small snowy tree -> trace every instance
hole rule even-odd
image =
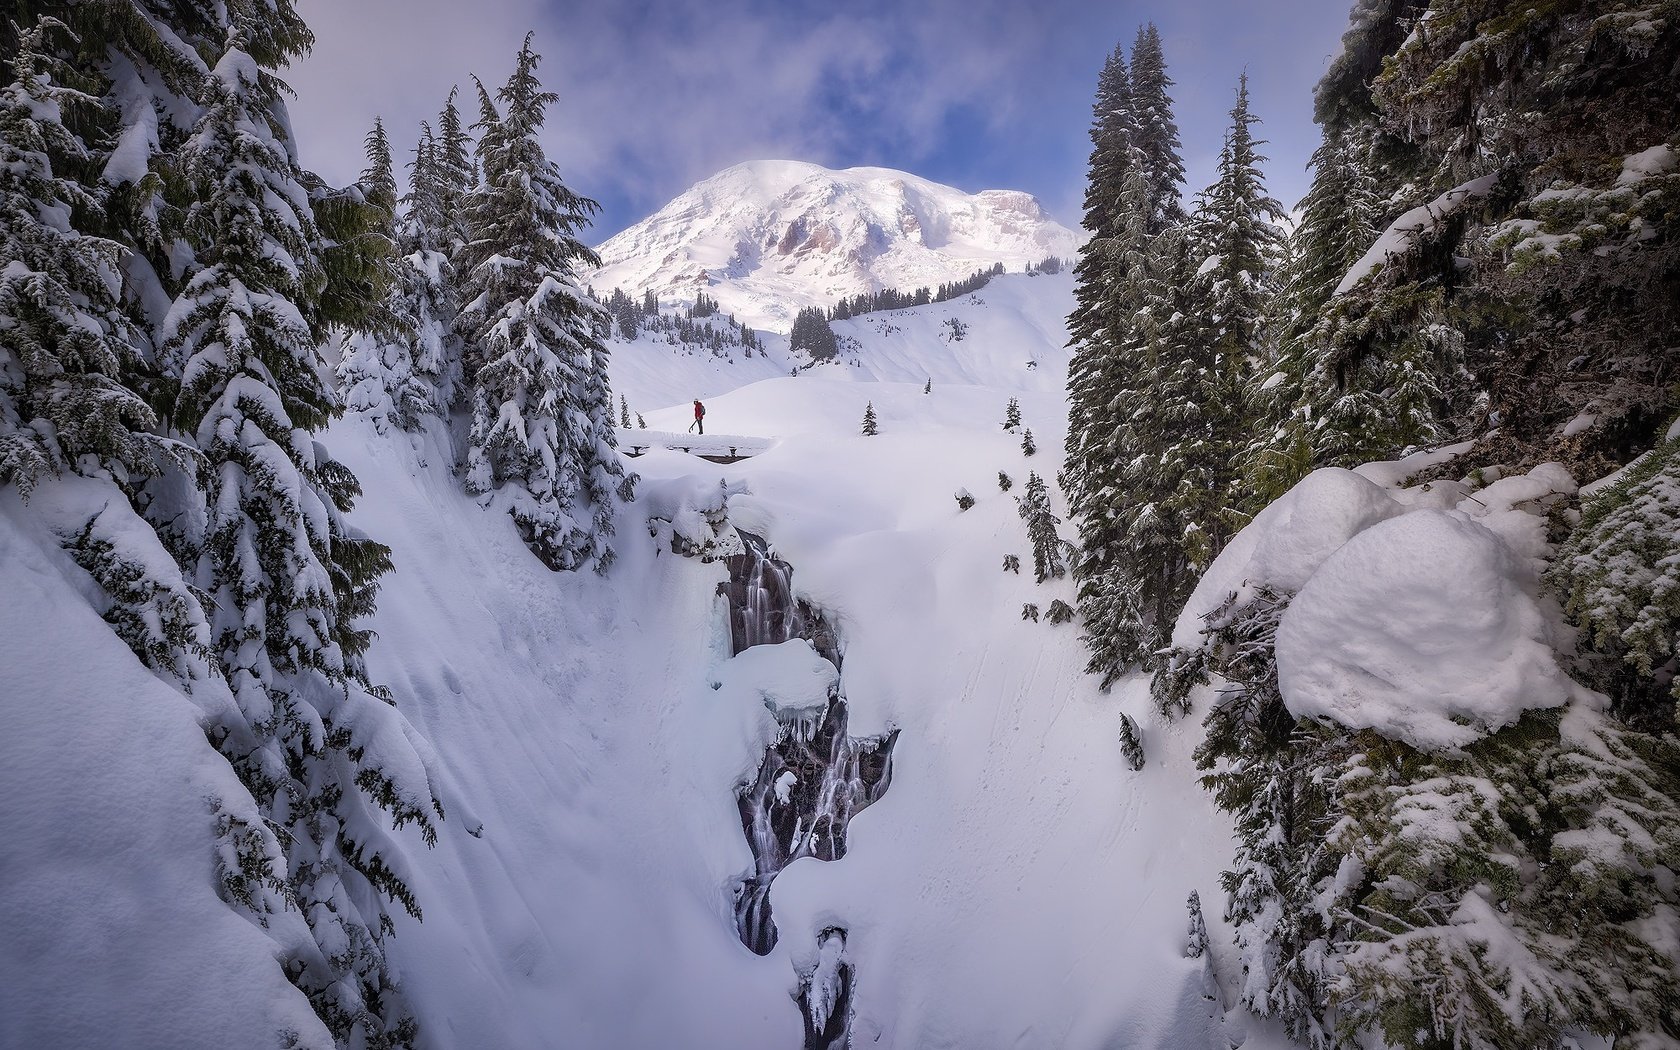
[[[1022,455],[1026,456],[1036,455],[1037,447],[1030,428],[1026,428],[1023,431],[1021,446]]]
[[[1140,730],[1136,723],[1129,715],[1122,713],[1119,739],[1122,755],[1130,768],[1135,771],[1142,769],[1145,763],[1145,755]]]
[[[1003,559],[1003,571],[1014,573],[1018,575],[1020,571],[1020,560],[1018,555],[1014,554],[1006,554]]]
[[[1007,404],[1003,428],[1010,431],[1021,425],[1022,421],[1020,405],[1017,398],[1011,398]]]
[[[599,262],[576,235],[599,206],[569,190],[537,141],[547,108],[557,96],[542,89],[535,72],[540,59],[527,36],[511,76],[495,97],[507,107],[504,114],[481,83],[478,155],[484,180],[466,204],[472,239],[463,254],[462,308],[456,324],[466,343],[467,376],[472,389],[472,424],[466,463],[466,485],[475,493],[494,495],[513,517],[528,546],[550,568],[569,571],[591,561],[603,573],[615,558],[611,542],[615,505],[632,497],[634,475],[626,476],[616,449],[607,379],[607,349],[600,339],[607,318],[576,282],[575,266]]]
[[[1053,599],[1046,611],[1046,618],[1052,625],[1057,625],[1071,621],[1075,617],[1075,612],[1072,606],[1062,599]]]
[[[1040,618],[1039,608],[1036,603],[1024,603],[1021,616],[1022,620],[1029,620],[1033,622],[1038,622]]]
[[[1198,890],[1192,890],[1187,899],[1188,923],[1184,953],[1186,958],[1201,958],[1209,952],[1209,938]]]
[[[960,488],[955,492],[954,497],[960,511],[966,511],[972,508],[976,502],[975,498],[969,491],[964,488]]]
[[[1025,523],[1032,547],[1036,581],[1042,583],[1051,578],[1060,578],[1066,574],[1066,566],[1061,554],[1061,541],[1055,530],[1061,521],[1052,512],[1046,483],[1035,473],[1030,473],[1022,496],[1018,502],[1019,513]]]
[[[862,424],[861,433],[865,436],[874,436],[878,434],[877,418],[871,402],[867,402]]]
[[[620,426],[624,429],[631,429],[631,414],[628,407],[627,398],[621,392],[620,403]]]

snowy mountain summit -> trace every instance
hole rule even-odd
[[[599,246],[603,266],[587,278],[601,294],[617,286],[636,297],[650,290],[663,299],[691,301],[701,289],[748,325],[786,332],[800,307],[833,305],[840,297],[887,289],[906,291],[957,281],[1000,262],[1014,271],[1050,256],[1072,257],[1081,238],[1051,218],[1033,195],[1021,191],[987,190],[971,194],[894,169],[867,167],[833,170],[800,161],[764,160],[735,165],[693,186],[653,215]]]

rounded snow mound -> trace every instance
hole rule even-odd
[[[1530,566],[1490,530],[1460,512],[1428,509],[1405,514],[1362,530],[1323,562],[1282,615],[1276,637],[1276,654],[1282,699],[1295,716],[1328,719],[1353,729],[1369,728],[1427,751],[1460,747],[1517,720],[1525,710],[1562,706],[1578,688],[1557,664],[1537,596],[1537,580]]]
[[[1263,587],[1292,594],[1300,589],[1327,559],[1359,532],[1407,511],[1383,487],[1352,471],[1339,468],[1324,468],[1314,471],[1260,513],[1232,539],[1202,577],[1174,627],[1173,645],[1185,648],[1200,647],[1203,617],[1223,602],[1230,593]]]

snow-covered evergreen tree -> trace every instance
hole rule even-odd
[[[1298,206],[1299,222],[1290,235],[1276,293],[1268,309],[1270,359],[1252,374],[1244,400],[1250,419],[1250,443],[1242,455],[1243,479],[1241,509],[1250,515],[1288,490],[1319,461],[1332,462],[1345,457],[1344,434],[1327,426],[1332,403],[1341,395],[1324,359],[1331,332],[1322,314],[1343,274],[1356,264],[1376,235],[1382,208],[1367,134],[1327,127],[1310,163],[1314,177],[1308,192]]]
[[[1040,584],[1051,578],[1060,578],[1066,574],[1066,565],[1061,552],[1061,540],[1055,530],[1061,521],[1053,512],[1046,483],[1036,472],[1031,472],[1025,484],[1023,496],[1018,499],[1019,514],[1026,525],[1029,541],[1032,546],[1035,578]]]
[[[1061,482],[1072,516],[1080,532],[1080,556],[1075,564],[1085,641],[1093,653],[1087,670],[1101,677],[1104,688],[1155,648],[1137,579],[1126,574],[1126,524],[1119,519],[1130,505],[1119,475],[1125,463],[1121,432],[1128,410],[1122,406],[1152,381],[1136,321],[1144,306],[1152,239],[1148,231],[1148,185],[1138,165],[1128,167],[1122,188],[1120,223],[1102,246],[1088,241],[1081,259],[1101,257],[1105,272],[1094,261],[1080,272],[1076,294],[1101,304],[1102,325],[1075,347],[1069,374],[1069,434]]]
[[[1198,890],[1192,890],[1187,899],[1188,922],[1184,952],[1185,958],[1201,958],[1209,953],[1210,947],[1209,938]]]
[[[1142,742],[1141,732],[1135,721],[1128,715],[1122,712],[1119,739],[1122,756],[1130,769],[1136,771],[1141,770],[1145,764],[1146,756]]]
[[[1025,428],[1022,434],[1021,451],[1024,456],[1030,456],[1035,455],[1037,451],[1037,447],[1030,428]]]
[[[1249,109],[1247,74],[1240,78],[1237,97],[1219,162],[1217,179],[1202,197],[1193,220],[1196,233],[1198,306],[1211,348],[1209,389],[1201,404],[1207,433],[1196,449],[1214,486],[1204,511],[1190,519],[1205,541],[1195,560],[1206,565],[1240,524],[1243,496],[1237,467],[1250,424],[1243,395],[1266,350],[1265,319],[1274,302],[1284,243],[1282,206],[1266,193],[1258,141],[1251,130],[1258,120]]]
[[[15,483],[26,497],[38,478],[67,470],[109,476],[122,483],[153,471],[153,457],[171,447],[154,435],[158,418],[139,392],[127,385],[138,364],[138,336],[121,302],[120,244],[79,230],[76,221],[100,210],[103,202],[67,173],[92,161],[92,150],[69,126],[88,123],[87,111],[97,111],[98,100],[65,82],[76,74],[55,58],[47,35],[66,36],[70,30],[56,19],[43,18],[22,30],[11,62],[12,80],[0,88],[0,275],[0,484]]]
[[[452,88],[439,115],[433,158],[435,169],[433,180],[439,213],[445,222],[440,228],[446,232],[440,239],[440,249],[452,258],[471,238],[471,219],[467,208],[468,198],[479,182],[479,168],[475,160],[475,145],[456,104],[457,88]]]
[[[466,481],[471,492],[490,495],[512,515],[529,548],[550,568],[569,571],[591,561],[601,573],[611,565],[614,508],[632,496],[634,475],[626,476],[616,449],[607,379],[606,316],[577,283],[575,267],[599,261],[576,237],[598,205],[569,189],[537,140],[547,109],[558,97],[542,88],[535,73],[539,60],[528,36],[517,57],[516,69],[494,99],[480,83],[481,136],[476,149],[484,180],[467,201],[470,238],[460,260],[462,306],[456,323],[465,343],[466,378],[471,388],[472,427],[466,459]]]
[[[1551,568],[1550,581],[1564,598],[1566,610],[1586,634],[1587,650],[1584,669],[1590,681],[1613,698],[1617,715],[1626,723],[1654,732],[1672,732],[1680,722],[1680,548],[1680,436],[1674,436],[1633,465],[1618,483],[1593,498]]]
[[[1184,180],[1184,168],[1179,152],[1181,144],[1169,90],[1174,83],[1168,75],[1159,33],[1153,22],[1139,28],[1131,53],[1129,107],[1134,128],[1132,143],[1137,155],[1133,162],[1143,171],[1147,185],[1148,225],[1151,232],[1158,232],[1184,220],[1180,190]]]
[[[863,436],[876,436],[878,432],[878,423],[876,414],[871,401],[866,403],[866,408],[862,419],[861,432]]]
[[[367,683],[361,657],[371,636],[355,620],[370,611],[378,577],[389,565],[385,548],[351,531],[342,517],[357,491],[355,480],[310,438],[337,410],[317,349],[320,335],[307,319],[323,315],[313,296],[323,274],[310,200],[291,157],[279,84],[246,48],[250,31],[237,28],[204,84],[204,111],[181,156],[181,173],[192,194],[184,225],[195,254],[189,276],[165,323],[166,366],[179,383],[173,421],[193,436],[207,461],[202,531],[196,539],[196,585],[212,597],[211,640],[240,716],[212,733],[272,823],[285,833],[290,891],[315,935],[315,946],[285,959],[286,968],[342,1045],[411,1045],[415,1026],[386,968],[381,942],[391,929],[381,895],[417,914],[419,909],[380,827],[416,822],[429,840],[439,808],[429,786],[380,763],[399,716]]]
[[[337,371],[347,410],[367,414],[381,431],[389,424],[408,431],[419,430],[423,419],[437,411],[438,390],[435,378],[425,370],[435,356],[430,352],[437,335],[435,319],[429,312],[435,290],[413,258],[397,259],[396,190],[390,146],[382,122],[377,120],[365,143],[366,165],[359,182],[364,201],[384,220],[381,235],[390,242],[389,263],[381,277],[387,285],[384,301],[358,329],[347,336]],[[410,211],[404,225],[424,222]]]
[[[1020,406],[1017,398],[1011,398],[1007,404],[1004,421],[1002,425],[1006,431],[1011,431],[1020,426],[1022,422]]]

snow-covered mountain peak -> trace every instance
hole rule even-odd
[[[897,170],[870,166],[833,170],[800,161],[762,160],[735,165],[694,185],[653,215],[608,240],[598,249],[604,265],[589,278],[598,291],[619,287],[636,297],[649,290],[667,300],[691,301],[701,289],[750,326],[786,331],[800,307],[831,305],[841,297],[888,288],[906,291],[958,280],[1000,262],[1013,271],[1049,256],[1072,257],[1080,237],[1054,220],[1031,193],[991,189],[972,194]]]

